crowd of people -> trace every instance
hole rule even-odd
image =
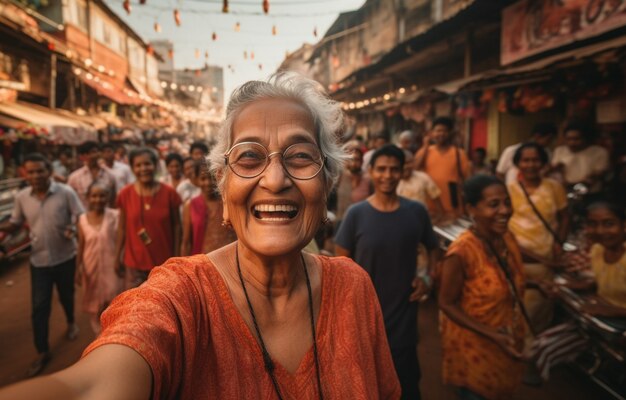
[[[505,148],[493,169],[483,148],[468,153],[457,144],[454,120],[438,116],[420,141],[412,131],[399,133],[397,145],[384,135],[375,135],[368,148],[360,138],[339,139],[343,118],[340,108],[309,80],[288,73],[266,82],[249,82],[233,93],[222,130],[213,145],[193,142],[187,154],[159,154],[146,146],[132,149],[126,158],[112,144],[84,143],[78,150],[83,166],[72,172],[66,152],[53,162],[39,154],[27,154],[23,165],[28,186],[17,195],[13,215],[0,229],[10,231],[27,222],[31,228],[32,319],[38,356],[28,375],[38,375],[51,358],[47,338],[53,285],[57,287],[68,322],[68,340],[78,335],[73,309],[75,281],[84,291],[83,310],[91,315],[91,326],[98,336],[77,364],[57,374],[9,387],[0,397],[87,398],[94,393],[103,398],[196,398],[198,394],[220,398],[420,398],[420,367],[416,351],[418,303],[435,294],[438,298],[443,356],[442,382],[454,386],[460,399],[506,399],[524,381],[532,383],[535,371],[524,353],[530,340],[554,324],[554,274],[569,272],[579,277],[563,283],[577,290],[596,291],[599,300],[585,310],[599,316],[626,317],[626,243],[624,202],[618,203],[623,176],[619,157],[595,141],[591,127],[575,120],[564,125],[560,137],[563,144],[551,149],[559,130],[548,122],[536,125],[525,142]],[[472,225],[443,252],[433,226],[450,224],[460,218],[469,220]],[[564,244],[576,239],[576,252]]]

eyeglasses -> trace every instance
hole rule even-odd
[[[282,155],[281,160],[281,164],[288,175],[292,178],[300,180],[306,180],[311,179],[318,175],[324,166],[325,160],[317,146],[311,143],[296,143],[286,148],[282,153],[278,152],[269,153],[268,149],[264,146],[255,142],[243,142],[235,145],[224,155],[226,163],[235,174],[243,178],[253,178],[264,172],[268,165],[271,157],[275,155]]]

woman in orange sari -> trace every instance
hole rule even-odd
[[[524,280],[520,251],[507,226],[512,213],[510,198],[503,183],[494,177],[478,175],[465,182],[464,191],[467,208],[474,221],[474,225],[460,236],[449,248],[441,270],[441,285],[439,304],[442,312],[443,381],[459,389],[460,399],[508,399],[521,381],[525,365],[520,361],[526,327],[518,299],[523,298]]]

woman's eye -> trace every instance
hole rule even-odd
[[[241,160],[260,160],[262,157],[262,155],[256,152],[252,151],[248,151],[241,153],[241,154],[238,159]]]

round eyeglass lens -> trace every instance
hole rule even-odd
[[[254,177],[260,174],[264,169],[267,162],[267,151],[262,145],[255,143],[241,143],[232,148],[228,156],[228,163],[233,172],[242,177]]]
[[[317,146],[311,143],[297,143],[287,148],[283,154],[283,164],[289,175],[297,179],[309,179],[317,175],[323,166],[323,159]]]

